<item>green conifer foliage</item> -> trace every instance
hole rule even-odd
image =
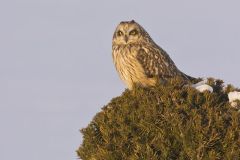
[[[127,90],[120,96],[112,99],[110,103],[102,108],[102,111],[97,114],[89,125],[81,131],[83,135],[83,143],[77,151],[79,157],[83,160],[177,160],[175,159],[184,160],[213,160],[217,159],[222,160],[236,160],[240,159],[240,113],[229,106],[227,93],[223,90],[222,81],[210,79],[209,83],[214,89],[213,94],[207,91],[202,93],[189,86],[186,86],[180,78],[176,78],[152,88],[145,88],[137,87],[132,91]]]

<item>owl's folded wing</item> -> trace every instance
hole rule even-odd
[[[143,68],[148,78],[156,77],[156,76],[160,78],[168,78],[173,77],[173,72],[170,71],[168,67],[170,66],[169,62],[167,62],[166,58],[162,55],[161,55],[157,52],[159,51],[153,50],[148,49],[148,51],[143,50],[145,49],[140,49],[137,54],[137,59]]]

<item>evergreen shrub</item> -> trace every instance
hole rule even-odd
[[[191,87],[185,85],[181,78],[174,78],[163,84],[158,84],[157,86],[150,88],[135,87],[133,91],[125,90],[121,96],[112,99],[110,103],[103,107],[101,112],[97,113],[90,124],[85,128],[81,130],[83,137],[83,142],[77,151],[78,156],[83,160],[178,160],[213,160],[217,159],[222,160],[240,160],[240,113],[231,107],[228,101],[227,92],[232,91],[233,87],[229,86],[223,90],[223,81],[210,79],[208,83],[213,87],[214,91],[211,93],[207,91],[202,93]]]

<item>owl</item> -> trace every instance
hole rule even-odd
[[[117,27],[114,33],[112,43],[112,55],[114,64],[118,73],[120,77],[131,91],[134,85],[139,85],[145,87],[155,86],[158,80],[167,80],[174,77],[178,76],[182,77],[185,81],[190,81],[191,77],[185,74],[178,69],[172,60],[166,52],[154,42],[145,29],[133,20],[131,21],[125,21],[120,23]]]

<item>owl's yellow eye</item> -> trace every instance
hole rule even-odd
[[[122,31],[118,31],[117,34],[117,36],[122,36],[123,34],[123,32]]]
[[[134,35],[138,34],[138,31],[134,29],[135,30],[130,31],[129,35]]]

